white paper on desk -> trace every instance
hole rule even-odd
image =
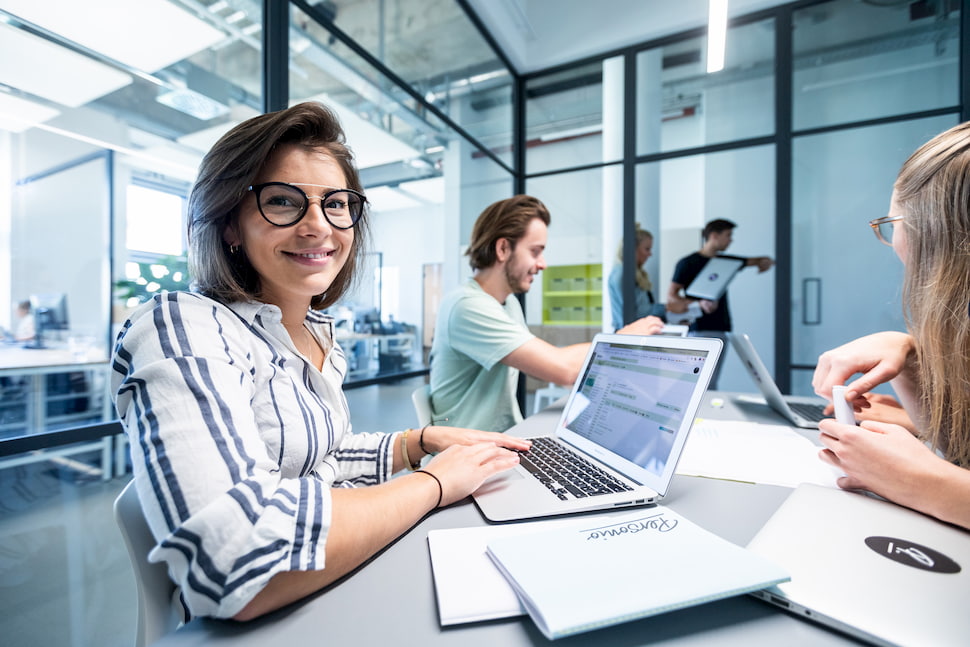
[[[576,523],[576,518],[568,518],[489,526],[432,530],[427,533],[441,626],[524,615],[526,612],[512,588],[487,555],[487,543],[493,539],[551,530],[569,522]]]
[[[802,483],[812,483],[829,487],[837,487],[836,480],[842,474],[818,458],[819,447],[787,426],[723,420],[697,419],[690,433],[676,471],[680,474],[792,487],[796,487]]]

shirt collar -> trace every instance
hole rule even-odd
[[[253,301],[248,302],[232,302],[228,307],[249,324],[254,324],[258,318],[265,322],[280,322],[282,318],[281,310],[275,305]],[[316,310],[307,310],[306,321],[311,324],[331,324],[335,320],[332,316]]]

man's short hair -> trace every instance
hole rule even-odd
[[[515,245],[524,235],[531,221],[537,218],[541,220],[548,226],[551,221],[549,211],[541,201],[529,195],[521,194],[499,201],[490,205],[480,214],[473,227],[470,244],[466,252],[472,269],[476,270],[489,268],[497,262],[496,244],[499,239],[504,238],[509,240],[513,249]]]
[[[711,234],[719,233],[733,229],[737,227],[736,223],[725,219],[715,219],[706,224],[702,231],[702,238],[705,242]]]

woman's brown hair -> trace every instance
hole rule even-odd
[[[321,103],[306,102],[283,110],[254,117],[236,126],[219,139],[202,161],[197,179],[189,197],[188,216],[189,267],[194,289],[221,302],[258,300],[260,278],[246,257],[245,250],[231,250],[224,239],[225,230],[237,222],[240,204],[272,154],[282,145],[295,145],[323,152],[336,161],[344,174],[349,189],[363,191],[352,153],[345,143],[345,137],[336,114]],[[311,307],[315,309],[328,308],[351,287],[367,234],[367,211],[355,225],[355,234],[348,259],[326,292],[312,298]]]

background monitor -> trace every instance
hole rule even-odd
[[[63,331],[69,329],[69,320],[66,293],[40,293],[29,296],[29,300],[34,318],[35,330],[35,336],[33,342],[28,345],[38,349],[44,347],[44,335],[51,331]]]

